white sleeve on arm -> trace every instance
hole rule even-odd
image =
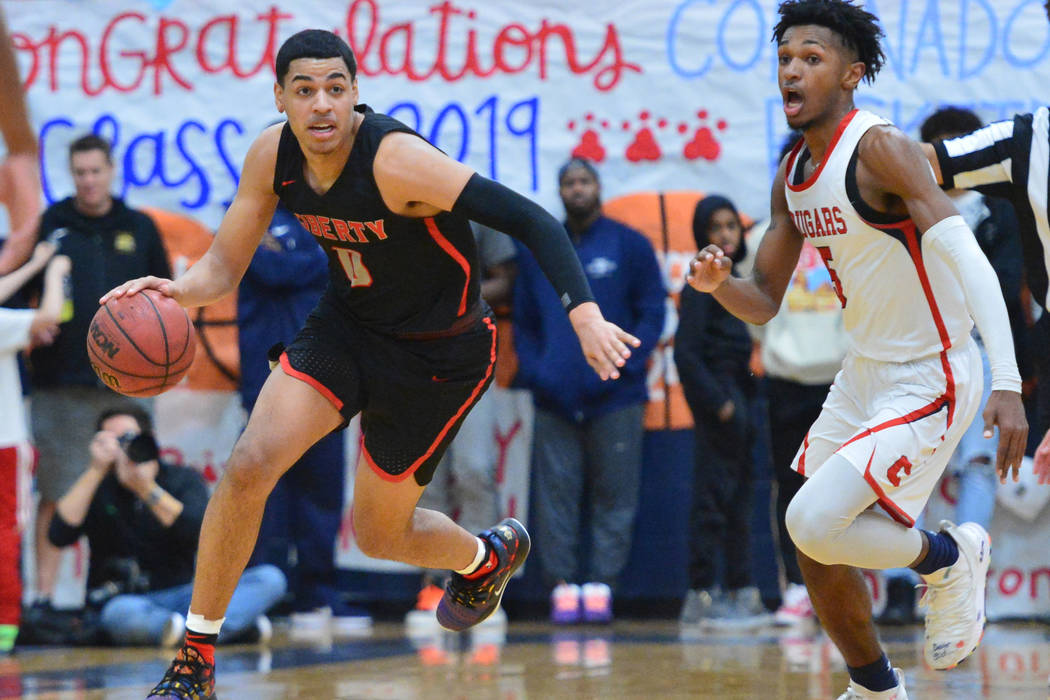
[[[36,312],[32,309],[16,309],[0,308],[0,353],[4,354],[14,352],[27,346],[29,342],[29,330]]]
[[[973,188],[979,186],[1012,181],[1015,119],[990,124],[969,134],[942,141],[937,141],[933,144],[939,163],[945,188]]]
[[[970,313],[976,324],[989,357],[992,377],[992,389],[1021,392],[1021,382],[1016,362],[1011,329],[999,282],[994,270],[977,243],[975,237],[960,215],[945,218],[926,231],[922,238],[923,253],[932,252],[949,264],[963,290]]]

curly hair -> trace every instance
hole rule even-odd
[[[779,46],[788,28],[801,25],[816,25],[828,28],[840,37],[844,46],[855,53],[859,61],[865,64],[865,80],[871,84],[884,64],[885,58],[881,45],[881,38],[885,35],[875,16],[849,0],[786,0],[777,7],[780,19],[773,29],[773,38]]]
[[[947,106],[939,109],[926,118],[920,127],[920,139],[925,142],[930,142],[939,138],[944,138],[948,135],[966,134],[981,128],[983,124],[979,116],[971,110],[964,108],[952,106]]]

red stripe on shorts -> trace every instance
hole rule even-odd
[[[797,474],[798,473],[803,476],[806,476],[805,467],[805,459],[809,444],[809,431],[807,431],[804,440],[802,452],[798,462]]]
[[[280,357],[280,363],[282,368],[287,375],[304,382],[311,386],[326,398],[338,411],[342,410],[344,404],[332,391],[315,378],[292,367],[286,353],[282,353]]]
[[[915,521],[889,498],[876,480],[871,474],[871,467],[875,451],[874,446],[863,476],[877,496],[879,505],[895,520],[908,527],[914,526]]]

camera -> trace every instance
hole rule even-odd
[[[137,561],[132,558],[119,557],[104,561],[102,565],[102,577],[103,583],[87,591],[85,603],[88,607],[100,609],[114,596],[124,594],[139,594],[148,592],[150,588],[150,578],[148,573],[142,571]]]
[[[159,448],[156,441],[152,435],[146,432],[140,433],[130,431],[118,437],[118,443],[130,461],[139,464],[158,459],[159,455]]]

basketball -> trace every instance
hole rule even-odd
[[[151,288],[136,294],[111,299],[97,311],[91,322],[87,337],[87,350],[94,371],[107,387],[125,396],[144,397],[160,394],[178,383],[189,369],[194,359],[196,340],[192,324],[185,310],[172,299]]]

